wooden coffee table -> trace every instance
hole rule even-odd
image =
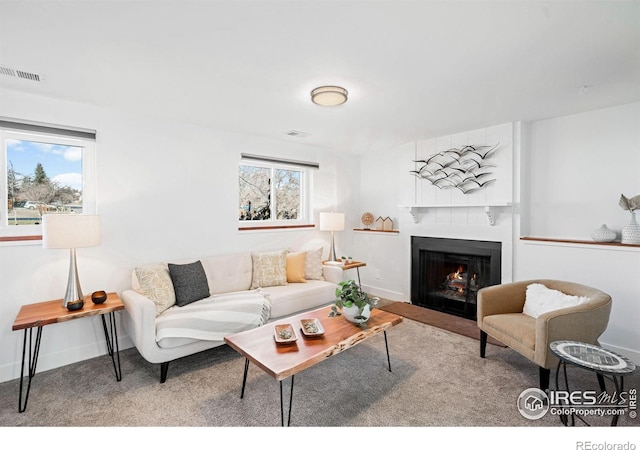
[[[291,385],[287,425],[290,425],[293,393],[294,376],[306,369],[346,350],[382,332],[384,334],[388,368],[391,369],[386,330],[402,322],[403,318],[395,314],[377,309],[373,309],[369,320],[361,326],[349,322],[342,316],[328,317],[331,306],[325,307],[269,323],[260,327],[225,337],[226,343],[246,358],[240,398],[243,398],[246,384],[248,370],[250,361],[280,382],[281,425],[284,426],[285,411],[283,393],[283,380],[291,376]],[[297,338],[293,343],[276,343],[275,327],[284,324],[291,324]],[[320,336],[306,336],[301,329],[301,319],[317,318],[325,332]]]

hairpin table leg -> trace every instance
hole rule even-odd
[[[21,371],[19,394],[19,406],[18,410],[20,414],[26,410],[31,384],[32,379],[35,375],[42,333],[42,327],[37,327],[35,343],[33,341],[33,328],[25,329],[24,332],[23,349]],[[28,374],[28,382],[26,392],[24,396],[24,404],[23,401],[23,391],[24,377],[25,361],[27,349],[27,345],[29,349]],[[27,333],[29,337],[29,342],[27,343]]]

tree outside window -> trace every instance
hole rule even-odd
[[[7,167],[7,201],[8,211],[6,225],[30,225],[39,224],[44,213],[82,212],[82,147],[12,139],[7,139],[5,143]]]
[[[304,213],[303,188],[305,169],[280,167],[276,165],[240,164],[239,169],[239,221],[260,221],[264,222],[297,221],[303,219]]]
[[[97,209],[96,200],[96,152],[95,131],[26,122],[13,122],[9,120],[0,123],[0,174],[4,179],[0,184],[0,216],[0,246],[19,245],[28,245],[37,241],[42,232],[41,226],[43,214],[77,213],[95,214]]]

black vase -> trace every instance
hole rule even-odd
[[[67,303],[67,309],[70,311],[74,311],[82,309],[84,306],[84,300],[82,299],[77,299],[79,300],[72,301]]]
[[[105,302],[107,298],[107,295],[105,291],[97,291],[92,293],[91,298],[93,303],[96,304],[100,304]]]

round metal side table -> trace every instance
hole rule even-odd
[[[612,380],[615,387],[614,394],[618,395],[624,390],[624,376],[632,374],[636,369],[635,364],[628,359],[616,353],[596,345],[573,341],[555,341],[550,344],[550,350],[560,359],[556,371],[556,389],[559,389],[559,374],[562,366],[564,376],[566,392],[570,393],[566,365],[571,364],[595,372],[597,377],[601,392],[606,392],[604,378]],[[575,426],[575,418],[578,417],[584,424],[589,425],[583,418],[576,414],[571,414],[571,426]],[[563,425],[568,426],[569,422],[567,415],[560,415]],[[618,415],[614,415],[610,426],[616,426],[618,421]]]

